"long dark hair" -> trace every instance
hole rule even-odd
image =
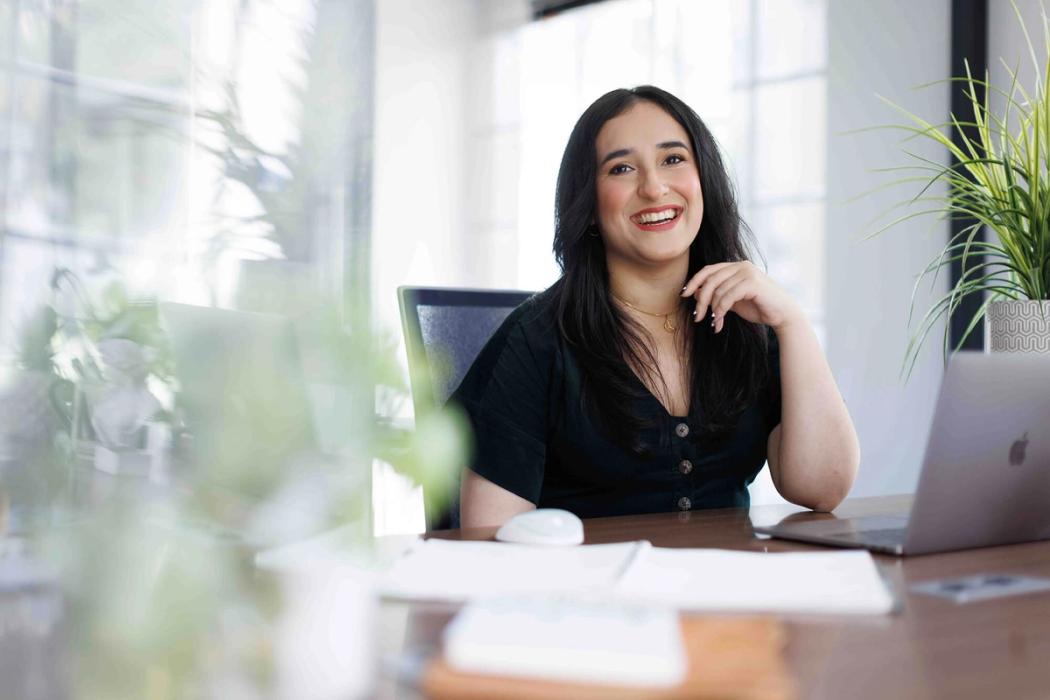
[[[576,354],[583,376],[584,401],[612,438],[638,454],[648,452],[639,434],[650,424],[631,411],[634,402],[646,393],[631,368],[640,369],[647,377],[662,381],[645,330],[613,305],[602,239],[594,235],[593,222],[597,220],[596,170],[597,166],[596,137],[604,124],[640,101],[652,102],[673,117],[688,133],[701,177],[704,208],[700,230],[689,250],[689,277],[710,263],[750,260],[755,249],[753,236],[739,216],[733,189],[712,135],[694,111],[678,98],[652,85],[611,91],[592,103],[578,120],[570,136],[561,163],[557,183],[554,252],[563,276],[550,288],[560,332]],[[708,322],[684,322],[693,335],[687,344],[690,363],[690,418],[709,434],[722,434],[733,427],[740,415],[765,387],[769,373],[766,329],[728,313],[721,333],[715,335]]]

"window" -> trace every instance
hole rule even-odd
[[[330,291],[360,297],[368,291],[367,248],[371,194],[370,157],[374,37],[372,0],[219,1],[202,3],[189,0],[14,0],[0,5],[0,252],[0,344],[8,356],[22,319],[45,295],[49,272],[55,265],[69,266],[86,278],[108,271],[120,274],[135,289],[184,302],[233,304],[232,275],[241,259],[278,257],[301,263]],[[295,217],[282,228],[267,201],[275,199]]]

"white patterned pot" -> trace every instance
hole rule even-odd
[[[1050,353],[1050,301],[1020,300],[1006,300],[989,303],[986,314],[986,348],[993,352],[1035,352]]]

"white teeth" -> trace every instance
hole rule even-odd
[[[640,223],[650,224],[655,223],[659,223],[673,219],[677,216],[677,211],[672,208],[661,211],[642,214],[637,217]]]

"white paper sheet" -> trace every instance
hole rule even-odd
[[[503,543],[429,540],[417,543],[385,576],[380,589],[383,596],[416,600],[465,601],[485,597],[516,594],[590,591],[595,600],[614,600],[671,606],[686,610],[788,612],[842,614],[887,614],[893,610],[895,602],[867,550],[773,553],[707,549],[654,548],[646,542],[568,547],[543,547]]]
[[[849,614],[884,614],[893,611],[894,600],[882,579],[869,553],[862,550],[772,553],[708,549],[651,548],[641,554],[616,585],[618,595],[631,600],[660,600],[684,609],[722,611],[756,611]]]
[[[467,542],[433,539],[419,542],[393,566],[381,585],[383,596],[419,600],[463,601],[478,597],[510,594],[596,590],[609,590],[617,580],[639,543],[629,543],[564,547],[549,547],[491,542]]]

